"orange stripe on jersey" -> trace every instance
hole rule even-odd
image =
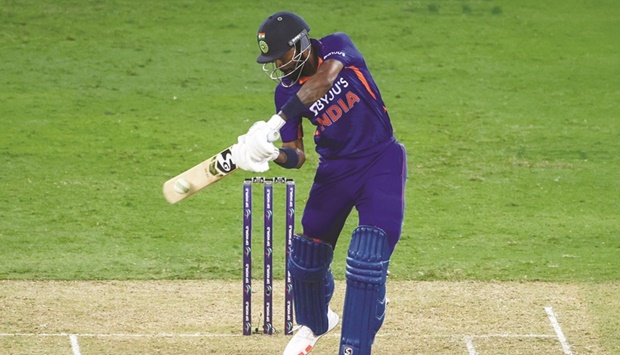
[[[348,69],[352,69],[358,78],[363,84],[367,90],[376,101],[377,98],[375,94],[370,87],[369,83],[368,82],[361,71],[356,67],[354,66],[349,66]]]
[[[299,81],[300,84],[304,84],[310,77],[302,77],[304,78],[300,78]],[[323,59],[319,57],[318,59],[319,61],[317,67],[317,71],[323,62]]]

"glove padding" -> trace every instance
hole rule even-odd
[[[279,149],[274,146],[273,142],[280,138],[279,130],[285,122],[279,115],[273,115],[268,122],[262,121],[258,121],[251,126],[247,133],[238,137],[238,143],[234,145],[231,149],[233,160],[238,167],[244,170],[255,172],[264,172],[268,170],[269,166],[268,162],[276,159],[279,155]]]
[[[279,155],[279,151],[272,142],[279,138],[279,132],[275,130],[265,121],[258,121],[252,125],[247,134],[240,137],[239,138],[247,144],[248,151],[252,159],[256,161],[261,161],[266,159],[269,161],[275,160]]]
[[[231,147],[232,158],[237,167],[247,171],[261,173],[269,170],[269,160],[265,159],[260,161],[257,161],[251,158],[248,148],[247,144],[240,141],[239,143],[235,144]]]

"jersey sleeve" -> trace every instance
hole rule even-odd
[[[363,56],[354,44],[350,37],[344,33],[338,32],[321,39],[323,47],[322,49],[323,53],[323,60],[335,59],[343,63],[345,67],[353,65],[359,65],[364,62]]]

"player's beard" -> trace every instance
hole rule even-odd
[[[306,63],[304,63],[300,65],[295,69],[293,71],[283,72],[286,76],[287,78],[291,79],[291,81],[297,82],[298,80],[304,76],[305,72]]]
[[[292,71],[282,71],[286,76],[288,78],[294,83],[298,82],[302,78],[310,76],[314,74],[313,67],[311,63],[311,58],[307,58],[302,55],[302,58],[298,61],[302,63],[295,67]],[[312,52],[310,49],[305,56],[310,56]]]

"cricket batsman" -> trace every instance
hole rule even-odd
[[[359,225],[351,235],[346,262],[346,287],[339,355],[370,355],[375,336],[383,324],[386,308],[386,281],[389,261],[401,234],[405,206],[404,192],[407,175],[406,149],[396,140],[386,106],[362,55],[345,33],[334,33],[319,39],[309,37],[310,27],[299,15],[289,12],[278,12],[265,19],[258,29],[257,40],[260,53],[257,59],[269,77],[278,83],[275,89],[275,114],[267,121],[256,122],[232,149],[233,159],[239,168],[256,172],[267,171],[270,160],[287,169],[301,168],[306,160],[304,144],[304,122],[312,125],[311,136],[320,159],[301,222],[303,230],[293,237],[289,268],[293,281],[296,322],[302,326],[291,339],[283,353],[287,355],[309,354],[319,338],[337,326],[340,317],[328,307],[334,290],[334,279],[330,268],[334,250],[346,220],[354,207],[359,213]],[[283,146],[277,149],[268,137],[269,133],[279,131]]]

